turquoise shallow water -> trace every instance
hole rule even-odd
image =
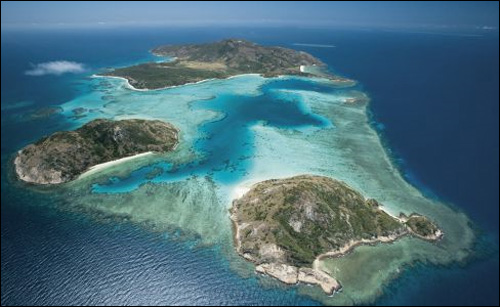
[[[193,146],[204,155],[195,161],[179,165],[162,162],[145,167],[133,172],[126,178],[111,178],[109,183],[104,185],[95,184],[93,188],[93,192],[106,193],[129,192],[149,181],[155,183],[181,180],[193,176],[211,176],[217,183],[226,185],[240,182],[251,170],[252,162],[251,158],[254,154],[254,135],[250,128],[256,124],[311,133],[315,130],[325,128],[330,128],[334,126],[329,120],[311,112],[300,99],[278,96],[275,92],[287,88],[303,89],[314,87],[315,91],[334,92],[334,87],[326,85],[319,85],[306,80],[276,80],[260,87],[261,93],[256,96],[233,95],[227,94],[204,100],[191,102],[189,107],[193,110],[210,110],[223,115],[215,120],[203,124],[198,128],[199,132],[204,137],[198,138]],[[150,178],[151,171],[156,171],[154,178]],[[143,94],[143,99],[148,99],[148,94]]]
[[[125,65],[150,59],[147,50],[159,43],[211,40],[229,35],[226,30],[202,32],[186,30],[120,33],[102,33],[76,40],[68,33],[46,33],[45,37],[16,34],[15,42],[2,34],[2,304],[52,304],[56,302],[87,304],[272,304],[362,303],[373,299],[398,272],[400,266],[413,261],[424,263],[416,269],[406,269],[404,277],[389,288],[390,297],[382,296],[380,303],[411,304],[420,290],[430,294],[429,301],[453,302],[456,295],[424,287],[428,280],[437,280],[438,288],[462,287],[461,294],[467,297],[467,279],[484,280],[484,271],[495,270],[495,255],[485,269],[455,267],[435,269],[430,263],[446,265],[469,255],[474,236],[469,230],[467,218],[434,199],[427,199],[404,181],[393,161],[387,155],[366,114],[366,105],[346,105],[346,98],[363,97],[362,87],[340,88],[324,82],[289,78],[270,80],[249,76],[154,92],[133,92],[120,80],[75,76],[28,78],[22,74],[31,61],[44,61],[62,58],[85,62],[88,75],[106,66]],[[447,232],[446,240],[437,246],[409,239],[390,246],[364,248],[343,260],[324,263],[325,268],[334,271],[344,284],[346,291],[332,300],[310,287],[285,287],[269,279],[255,276],[250,265],[234,254],[227,210],[233,197],[245,191],[252,182],[277,176],[288,176],[305,172],[333,176],[344,180],[367,195],[379,199],[394,213],[418,210],[438,220]],[[181,128],[181,144],[175,153],[138,159],[84,178],[61,188],[33,190],[17,183],[10,177],[9,158],[19,148],[45,134],[62,129],[73,129],[96,117],[118,118],[139,117],[168,120]],[[264,43],[292,44],[295,39],[278,30],[258,34],[240,28],[239,34]],[[62,105],[64,113],[47,119],[31,120],[25,115],[42,105]],[[303,47],[337,68],[339,59],[330,48]],[[474,288],[475,294],[484,290],[484,302],[496,301],[490,287],[483,286]],[[302,34],[310,39],[321,37],[327,44],[332,37],[321,32]],[[333,35],[352,49],[352,35]],[[496,255],[495,243],[480,247],[484,254]],[[85,117],[75,118],[72,109],[86,107]],[[45,46],[36,52],[29,53],[25,46]],[[81,46],[95,46],[92,53]],[[134,36],[136,44],[129,45],[129,38]],[[361,71],[351,62],[357,74]],[[343,68],[349,76],[349,66]]]

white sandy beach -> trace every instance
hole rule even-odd
[[[146,153],[142,153],[132,156],[126,157],[119,159],[99,164],[95,165],[90,168],[85,172],[78,177],[80,178],[85,177],[91,174],[93,174],[102,170],[118,164],[138,158],[146,156],[153,154],[153,152],[144,152]]]
[[[238,183],[229,188],[229,199],[231,204],[235,200],[240,198],[246,194],[252,187],[254,185],[261,182],[272,179],[279,179],[288,177],[292,176],[282,175],[278,175],[274,176],[270,175],[259,175],[257,176],[253,176],[247,180]],[[295,175],[300,175],[299,173]]]
[[[225,80],[232,79],[237,77],[250,76],[248,75],[260,76],[260,74],[250,73],[252,74],[241,74],[228,77],[224,79],[218,79],[214,78],[206,79],[195,82],[191,82],[180,85],[169,86],[155,89],[140,89],[136,88],[129,83],[129,80],[123,77],[113,76],[107,76],[94,74],[90,77],[95,78],[110,78],[119,79],[125,81],[127,88],[128,88],[135,91],[140,91],[144,92],[151,91],[159,91],[163,90],[168,89],[198,84],[210,81],[221,80]]]
[[[125,81],[125,83],[127,87],[128,88],[135,91],[152,91],[149,89],[139,89],[134,87],[129,83],[128,79],[122,77],[114,76],[103,76],[95,74],[94,74],[90,77],[95,78],[110,78],[117,79]]]

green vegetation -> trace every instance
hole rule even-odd
[[[132,86],[141,89],[154,89],[185,84],[213,78],[221,79],[240,74],[251,73],[258,73],[268,77],[283,75],[308,75],[300,72],[300,65],[313,65],[324,66],[322,62],[307,53],[281,47],[261,46],[245,40],[228,39],[217,42],[202,44],[178,45],[163,46],[155,48],[152,52],[156,55],[174,57],[175,61],[167,63],[147,63],[113,70],[104,74],[105,75],[122,77],[127,79]]]
[[[435,225],[426,218],[422,216],[414,215],[413,215],[408,218],[406,225],[410,228],[413,233],[417,235],[422,237],[427,238],[434,236],[438,230],[437,226]]]
[[[353,243],[362,241],[376,242],[384,238],[395,239],[410,232],[403,222],[382,210],[378,202],[372,199],[367,200],[358,192],[341,182],[325,177],[304,175],[285,179],[264,181],[255,185],[241,198],[233,202],[232,217],[236,225],[244,235],[240,237],[240,253],[250,256],[257,262],[276,262],[301,267],[310,266],[319,255],[332,251],[339,250]],[[429,236],[436,233],[437,228],[424,217],[411,217],[407,223],[411,230],[424,236]],[[277,247],[282,251],[269,255],[270,245]]]
[[[106,75],[123,77],[127,79],[131,85],[136,88],[143,89],[147,88],[154,89],[190,83],[208,79],[222,79],[231,76],[227,72],[223,72],[205,69],[196,69],[182,66],[177,63],[179,62],[173,62],[169,63],[147,63],[129,67],[116,69],[108,73]]]
[[[16,171],[21,179],[30,182],[45,184],[66,182],[74,179],[92,166],[117,159],[151,151],[158,152],[171,151],[178,143],[177,129],[170,124],[156,120],[147,120],[135,119],[116,121],[104,119],[98,119],[88,123],[75,131],[57,132],[23,148],[18,154],[15,161],[16,165]]]

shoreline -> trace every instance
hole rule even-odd
[[[249,76],[259,76],[267,79],[278,78],[287,78],[285,77],[298,78],[303,77],[315,80],[323,80],[334,83],[350,83],[350,81],[354,85],[356,81],[353,80],[332,75],[331,77],[313,74],[305,72],[306,65],[299,65],[299,73],[306,73],[310,76],[305,76],[290,74],[279,75],[271,77],[265,77],[260,73],[252,73],[238,74],[230,76],[226,78],[213,78],[205,79],[198,81],[194,82],[190,82],[178,85],[175,85],[152,89],[148,88],[141,89],[137,88],[130,84],[130,80],[124,77],[105,75],[93,74],[89,77],[94,78],[112,78],[121,80],[125,81],[127,88],[131,90],[142,92],[154,91],[158,91],[180,87],[198,84],[211,81],[224,80],[228,80],[240,77]]]
[[[342,289],[342,287],[339,281],[329,274],[313,264],[312,268],[306,267],[298,267],[284,263],[258,263],[255,258],[248,254],[241,252],[240,227],[237,223],[236,219],[236,215],[232,207],[230,210],[230,218],[233,231],[233,243],[235,246],[237,254],[244,259],[253,263],[255,267],[254,269],[254,273],[268,276],[277,280],[287,285],[291,285],[306,284],[319,287],[329,296],[331,296]]]
[[[154,154],[151,150],[150,152],[146,152],[135,155],[122,158],[102,163],[92,166],[73,180],[69,182],[79,179],[83,178],[100,171],[118,164],[138,158]],[[32,180],[21,172],[19,167],[20,163],[18,155],[14,160],[15,173],[19,179],[25,182],[30,183],[37,183]],[[64,182],[60,182],[48,183],[42,183],[42,185],[60,184]]]
[[[98,164],[91,167],[83,173],[79,175],[77,179],[80,179],[105,169],[122,163],[127,161],[134,160],[134,159],[146,156],[152,155],[154,153],[151,151],[147,152],[146,152],[118,159]]]
[[[411,234],[410,230],[401,233],[387,236],[379,237],[375,239],[363,239],[355,241],[351,241],[339,249],[330,251],[317,256],[313,263],[314,268],[320,267],[318,262],[325,258],[337,258],[342,257],[348,254],[353,251],[356,247],[364,245],[373,245],[381,243],[391,243],[403,237]]]
[[[351,242],[339,250],[328,252],[317,256],[310,267],[298,267],[284,263],[259,263],[250,255],[241,252],[240,227],[235,219],[236,215],[231,207],[230,214],[230,218],[233,230],[233,243],[235,246],[237,254],[244,259],[253,263],[255,267],[254,270],[255,273],[265,275],[275,279],[287,285],[291,285],[306,284],[320,287],[326,295],[333,296],[342,289],[341,283],[334,277],[322,269],[319,262],[324,258],[343,257],[352,251],[357,247],[363,245],[373,245],[379,243],[391,243],[400,238],[411,234],[409,230],[397,235],[377,238],[376,240],[363,240]]]
[[[395,216],[384,210],[380,206],[378,210],[382,211],[401,223],[403,226],[402,230],[386,236],[382,236],[370,239],[351,240],[342,247],[338,249],[328,251],[317,256],[311,264],[311,267],[295,266],[291,264],[278,262],[260,262],[250,254],[241,251],[242,242],[240,235],[242,229],[246,228],[249,224],[243,223],[239,224],[237,220],[237,213],[236,207],[232,205],[229,211],[233,235],[233,244],[238,255],[248,261],[252,262],[255,266],[254,271],[257,274],[267,275],[288,285],[296,285],[302,283],[320,287],[329,297],[342,289],[342,285],[336,278],[326,271],[322,269],[321,261],[326,258],[339,258],[347,255],[353,251],[356,247],[365,245],[372,246],[383,243],[391,244],[397,240],[407,236],[413,236],[429,242],[436,242],[442,239],[444,232],[439,228],[432,236],[422,236],[412,230],[406,223],[411,216],[421,216],[417,214]],[[243,182],[234,186],[231,191],[232,203],[243,196],[250,190],[252,186],[260,181],[254,179]]]
[[[189,82],[184,84],[168,86],[160,88],[150,89],[149,88],[141,89],[137,88],[130,84],[129,79],[128,79],[124,77],[104,75],[95,74],[91,75],[91,78],[110,78],[119,79],[125,81],[126,85],[127,88],[131,90],[143,92],[154,91],[159,91],[169,89],[186,86],[190,85],[194,85],[206,82],[220,80],[227,80],[239,77],[248,76],[261,76],[261,74],[255,73],[250,73],[246,74],[241,74],[230,76],[226,78],[221,79],[217,78],[213,78],[205,79],[195,82]]]
[[[15,159],[14,157],[14,168],[17,178],[26,183],[33,184],[38,184],[35,179],[34,181],[31,176],[25,175],[20,166],[21,164],[19,154],[23,153],[22,152],[22,149],[17,152]],[[59,180],[52,183],[40,183],[43,185],[58,184],[63,183],[61,182],[63,181]]]

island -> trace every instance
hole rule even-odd
[[[254,73],[267,77],[286,75],[314,76],[314,74],[306,71],[304,67],[327,67],[320,60],[305,52],[281,47],[269,46],[262,46],[246,40],[238,39],[226,39],[218,42],[199,44],[175,45],[161,46],[153,49],[152,53],[158,56],[169,57],[175,60],[168,62],[152,62],[121,68],[114,69],[101,74],[101,76],[119,77],[126,79],[131,86],[137,89],[157,89],[199,82],[210,79],[223,79],[238,75]],[[341,77],[330,75],[332,80],[341,81]]]
[[[410,235],[430,241],[435,241],[441,238],[443,234],[437,226],[425,217],[414,214],[407,216],[394,217],[385,212],[375,199],[365,199],[361,194],[340,181],[326,177],[313,175],[302,175],[289,178],[268,180],[256,184],[241,197],[232,201],[231,216],[234,227],[234,235],[236,250],[244,258],[256,264],[256,272],[268,275],[288,284],[306,283],[320,286],[326,294],[332,294],[341,288],[340,282],[319,268],[318,261],[324,257],[341,257],[358,245],[392,242],[406,235]]]
[[[169,123],[157,120],[130,119],[117,121],[106,119],[96,119],[73,131],[63,131],[55,133],[23,148],[17,154],[14,161],[16,173],[21,180],[37,184],[58,184],[73,180],[91,168],[100,164],[149,152],[166,152],[174,150],[178,143],[178,129]]]

